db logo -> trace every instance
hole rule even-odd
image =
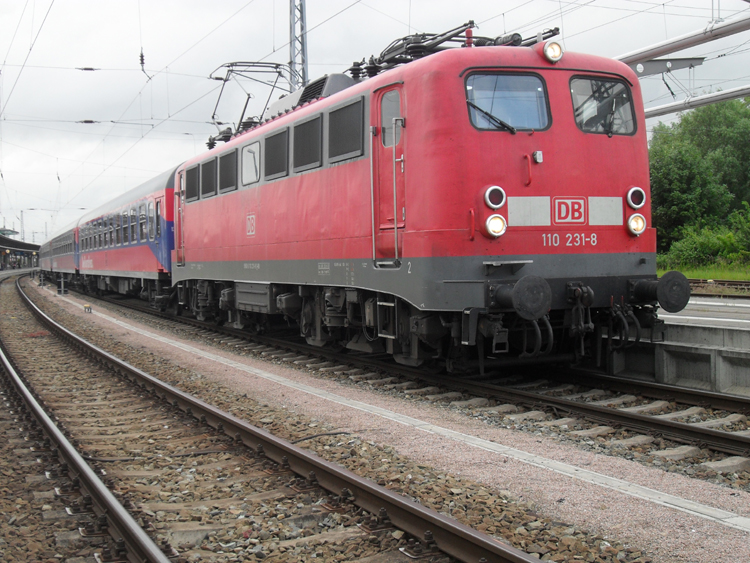
[[[554,222],[557,224],[586,224],[585,199],[581,198],[553,198],[554,214]]]
[[[254,214],[248,214],[246,220],[247,236],[254,236],[256,231],[256,218]]]

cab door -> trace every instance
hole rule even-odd
[[[373,141],[377,164],[376,229],[377,246],[376,259],[390,260],[396,267],[403,252],[403,232],[406,223],[405,190],[405,125],[403,92],[400,84],[385,88],[376,94],[377,134]]]

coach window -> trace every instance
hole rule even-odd
[[[199,196],[199,190],[200,178],[199,173],[200,171],[198,166],[196,166],[187,170],[185,176],[185,197],[188,202],[197,200]]]
[[[573,77],[570,82],[570,86],[575,120],[578,127],[584,132],[611,135],[632,135],[635,131],[635,123],[632,100],[628,89],[624,82],[610,79],[602,79],[590,77]]]
[[[260,177],[260,142],[256,142],[242,148],[242,182],[244,186],[258,181]]]
[[[122,242],[121,237],[121,216],[118,214],[114,216],[114,223],[115,241],[116,245],[120,246]]]
[[[233,150],[230,152],[219,157],[219,193],[233,191],[237,189],[237,150]]]
[[[154,202],[151,200],[148,204],[148,232],[149,240],[154,240],[155,232],[155,225],[154,206]]]
[[[293,147],[293,168],[294,172],[300,172],[321,166],[322,162],[322,115],[318,115],[317,117],[299,124],[294,127]]]
[[[401,117],[400,100],[400,95],[398,90],[391,90],[383,95],[381,102],[382,132],[382,143],[385,148],[394,145],[393,132],[393,119]],[[396,134],[395,144],[399,144],[401,133],[401,127],[397,127]]]
[[[129,240],[129,227],[128,212],[126,211],[122,213],[122,238],[123,244],[128,244]]]
[[[516,129],[525,130],[543,130],[549,128],[550,120],[545,85],[540,77],[535,75],[487,73],[489,74],[471,74],[466,81],[466,92],[469,115],[473,126],[481,130],[499,130],[514,133]]]
[[[213,159],[201,164],[201,198],[204,198],[212,196],[216,194],[217,174],[216,165],[217,167],[216,159]]]
[[[146,242],[146,207],[144,203],[139,206],[139,242]]]
[[[99,220],[98,223],[97,234],[98,232],[98,241],[97,248],[102,248],[103,246],[103,225],[101,220]]]
[[[286,129],[265,139],[264,179],[270,180],[286,176],[288,173],[288,141],[289,131]]]
[[[330,112],[328,119],[328,156],[331,163],[363,155],[364,124],[363,111],[363,102],[361,98],[355,102]]]
[[[161,234],[161,224],[160,220],[161,216],[161,200],[157,200],[156,204],[155,213],[155,221],[156,239],[160,238]]]
[[[130,240],[131,244],[138,243],[137,236],[137,212],[135,208],[130,208]]]
[[[109,221],[109,246],[112,247],[114,246],[114,218],[110,216]]]

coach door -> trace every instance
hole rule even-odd
[[[174,192],[174,231],[176,258],[176,266],[185,266],[184,241],[184,217],[183,213],[185,200],[185,171],[179,172],[179,189]]]
[[[376,156],[377,165],[376,210],[376,245],[375,259],[379,266],[398,266],[403,252],[403,232],[405,227],[406,213],[404,192],[405,176],[405,161],[404,157],[405,135],[404,101],[401,86],[396,85],[380,91],[377,95],[377,104],[378,126],[377,133],[373,140],[373,151]]]

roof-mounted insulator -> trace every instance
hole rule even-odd
[[[353,62],[352,66],[347,70],[355,81],[359,81],[363,73],[363,66],[366,64],[363,58],[361,62],[357,61]]]
[[[473,30],[470,28],[465,30],[465,41],[463,46],[466,47],[472,47],[473,45]]]
[[[367,76],[371,78],[377,75],[380,71],[380,66],[376,62],[373,55],[371,56],[368,62],[364,67],[364,69],[367,74]]]

